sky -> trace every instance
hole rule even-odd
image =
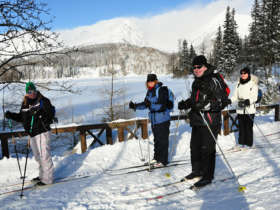
[[[215,0],[40,0],[48,5],[47,6],[50,10],[51,15],[56,17],[55,18],[52,25],[53,30],[67,29],[71,29],[79,26],[90,25],[102,20],[106,20],[119,17],[143,17],[152,16],[170,11],[184,8],[195,3],[206,4]]]

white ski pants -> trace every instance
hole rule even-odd
[[[52,160],[51,155],[51,149],[50,145],[51,141],[50,136],[50,131],[48,131],[32,137],[30,143],[35,160],[39,163],[39,177],[42,183],[49,184],[53,183],[53,173],[54,169]]]

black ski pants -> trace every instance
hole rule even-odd
[[[239,135],[238,142],[241,145],[246,145],[251,147],[253,144],[253,126],[254,114],[238,114]]]
[[[206,126],[193,126],[192,129],[190,146],[191,152],[191,156],[192,172],[197,174],[201,174],[204,179],[212,180],[214,177],[215,168],[216,154],[216,144],[211,134]],[[213,128],[211,129],[216,139],[217,139],[219,128],[215,128],[214,130]]]
[[[166,165],[168,164],[168,156],[169,138],[169,133],[170,121],[167,121],[162,123],[153,125],[152,128],[153,133],[154,137],[154,159],[163,164]]]

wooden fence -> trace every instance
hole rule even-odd
[[[128,139],[134,138],[138,139],[136,132],[140,127],[141,131],[141,136],[144,140],[148,138],[148,127],[149,119],[138,119],[134,120],[119,121],[97,124],[88,124],[64,126],[63,127],[53,128],[51,130],[52,133],[73,133],[78,132],[80,137],[81,145],[81,151],[84,152],[87,150],[86,136],[88,135],[92,136],[94,140],[90,146],[93,146],[96,142],[103,146],[102,140],[101,142],[100,137],[105,130],[106,136],[106,144],[113,144],[112,133],[112,129],[117,129],[118,136],[118,140],[121,142],[125,140],[125,130],[130,135],[126,138]],[[11,138],[19,138],[29,135],[22,130],[20,131],[14,131],[0,132],[1,145],[2,149],[2,156],[9,158],[8,140]],[[170,120],[178,120],[185,119],[188,117],[185,115],[176,116],[172,116]],[[91,130],[100,130],[96,136]],[[129,128],[130,126],[135,126],[134,131]]]
[[[149,119],[137,119],[135,120],[118,121],[99,124],[93,124],[73,125],[60,127],[51,129],[51,133],[73,133],[78,132],[80,137],[81,145],[81,151],[84,152],[87,150],[86,136],[88,135],[92,136],[94,140],[91,144],[91,146],[97,143],[103,145],[102,140],[101,142],[100,137],[105,130],[106,136],[106,144],[113,144],[112,135],[112,130],[117,128],[119,142],[125,141],[125,130],[129,135],[126,139],[134,138],[138,139],[136,132],[140,127],[141,131],[141,135],[143,139],[148,138],[148,127]],[[2,149],[2,156],[9,158],[8,140],[13,137],[17,138],[23,137],[28,135],[23,131],[4,132],[0,132],[1,145]],[[222,112],[223,120],[224,131],[224,135],[228,135],[232,130],[229,125],[230,119],[232,122],[232,124],[236,124],[236,119],[231,116],[232,113],[236,113],[236,110],[228,110]],[[275,121],[279,121],[280,105],[276,103],[276,105],[263,106],[257,107],[257,110],[264,110],[275,109]],[[172,121],[177,120],[186,120],[188,115],[174,115],[170,117]],[[99,130],[97,135],[93,134],[92,130]],[[130,126],[135,126],[134,131],[129,128]]]
[[[232,116],[231,114],[236,113],[236,110],[225,110],[227,111],[222,111],[223,121],[223,127],[224,133],[223,133],[225,136],[229,134],[232,132],[236,131],[239,129],[234,130],[233,127],[234,126],[238,127],[237,120],[237,118]],[[268,110],[273,109],[275,110],[274,119],[275,121],[279,121],[280,119],[280,106],[279,104],[275,104],[273,105],[259,106],[257,107],[257,111],[270,111]],[[231,127],[230,124],[230,120],[231,122]]]

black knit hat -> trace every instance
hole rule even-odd
[[[240,74],[243,73],[248,73],[246,74],[250,75],[250,69],[247,67],[245,67],[240,70]]]
[[[156,74],[148,74],[147,77],[147,82],[154,81],[158,80],[157,79],[157,78]]]
[[[211,64],[209,64],[207,62],[207,60],[204,55],[200,55],[195,57],[194,58],[192,62],[192,66],[199,65],[203,65],[207,67]]]

